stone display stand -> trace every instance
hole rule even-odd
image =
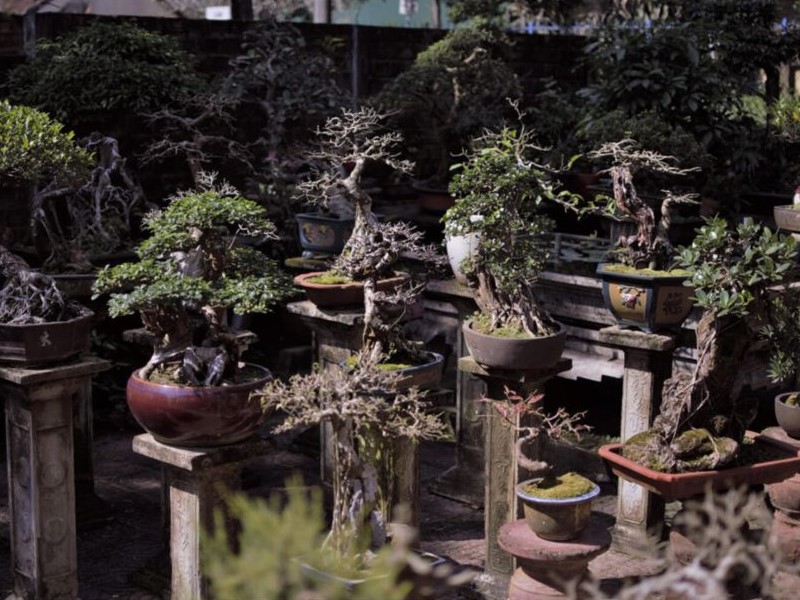
[[[211,448],[184,448],[169,446],[156,441],[150,434],[140,434],[133,439],[133,451],[161,463],[163,476],[162,483],[169,493],[169,516],[171,579],[171,600],[205,600],[209,598],[208,582],[202,577],[200,538],[201,530],[222,526],[230,533],[234,524],[226,519],[225,523],[214,523],[215,511],[225,508],[221,498],[225,491],[239,490],[241,470],[247,461],[265,454],[274,448],[273,443],[256,437],[241,443]]]
[[[800,474],[796,474],[790,478],[778,483],[766,485],[772,506],[775,508],[773,525],[771,531],[772,540],[781,551],[786,562],[792,564],[800,563]],[[779,441],[784,445],[800,452],[800,439],[791,438],[781,427],[770,427],[762,432],[762,435]]]
[[[522,511],[515,490],[516,484],[525,477],[517,465],[515,446],[518,435],[516,428],[520,423],[512,425],[487,407],[485,422],[484,452],[485,456],[485,510],[484,514],[486,551],[485,572],[489,577],[483,593],[492,598],[504,598],[514,567],[514,558],[498,544],[498,536],[502,526],[517,519]],[[484,381],[487,387],[487,397],[495,399],[504,398],[503,390],[506,386],[520,393],[534,393],[543,392],[545,384],[549,379],[571,368],[572,360],[562,358],[552,368],[524,371],[509,371],[498,369],[488,369],[477,363],[470,357],[461,357],[458,363],[459,370],[475,375]]]
[[[475,401],[486,394],[486,384],[473,374],[459,369],[456,375],[456,429],[455,464],[436,479],[429,487],[432,493],[477,507],[483,506],[485,490],[484,465],[484,424],[485,406]],[[456,310],[458,322],[454,347],[454,353],[457,359],[469,355],[464,342],[461,327],[466,318],[477,310],[471,290],[454,279],[428,282],[425,293],[426,300],[431,303],[442,302],[449,304]]]
[[[677,344],[677,336],[649,333],[612,326],[600,330],[600,341],[622,349],[625,353],[621,425],[621,439],[624,441],[650,427],[661,402],[661,393],[664,381],[670,377],[672,372],[672,356]],[[618,485],[617,508],[617,520],[612,532],[614,550],[643,557],[652,557],[663,535],[664,501],[660,496],[649,492],[639,485],[620,479]]]
[[[83,357],[71,363],[43,368],[28,368],[0,367],[0,391],[5,401],[11,535],[11,556],[14,591],[9,599],[63,600],[78,598],[73,423],[73,401],[89,384],[93,375],[109,368],[109,362],[95,357]]]
[[[545,540],[532,533],[524,519],[505,524],[499,531],[498,543],[500,547],[516,558],[518,566],[509,583],[507,600],[540,600],[569,597],[564,593],[564,587],[568,582],[585,578],[588,574],[588,563],[594,558],[605,552],[610,547],[611,537],[604,525],[593,522],[574,540],[559,542]]]

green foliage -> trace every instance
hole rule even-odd
[[[145,220],[145,226],[151,235],[136,249],[141,262],[123,264],[102,270],[95,285],[95,293],[113,292],[108,305],[113,316],[168,306],[203,305],[230,307],[240,313],[265,312],[292,290],[288,280],[275,262],[251,247],[237,245],[237,238],[244,236],[272,236],[275,227],[266,219],[265,208],[229,189],[212,187],[193,192],[185,192],[174,197],[165,209],[151,213]]]
[[[484,19],[476,19],[467,25],[449,31],[445,37],[420,53],[411,67],[386,86],[373,102],[388,110],[397,111],[396,126],[403,131],[403,136],[416,151],[415,159],[420,177],[433,179],[440,183],[446,182],[453,156],[460,154],[468,145],[470,139],[489,127],[495,127],[512,114],[506,99],[518,99],[521,95],[517,77],[506,61],[506,55],[510,47],[509,39]]]
[[[73,132],[63,132],[63,125],[42,112],[26,106],[16,106],[3,99],[0,103],[0,177],[4,182],[12,184],[20,182],[39,182],[44,184],[54,181],[61,183],[72,182],[87,174],[91,163],[91,155],[75,144]]]
[[[41,41],[37,45],[35,58],[11,70],[6,89],[12,101],[31,105],[44,110],[74,127],[93,122],[100,116],[151,112],[198,90],[203,85],[191,66],[189,57],[173,38],[148,31],[130,23],[109,23],[99,21],[52,41]]]
[[[778,134],[784,137],[791,142],[800,142],[800,98],[793,95],[782,95],[770,108],[771,116],[771,120],[775,127]]]
[[[552,231],[553,222],[542,214],[539,206],[543,200],[557,196],[557,185],[548,169],[534,160],[539,150],[529,132],[505,127],[499,131],[476,140],[476,147],[467,157],[467,161],[457,167],[449,188],[456,201],[443,218],[446,231],[451,234],[481,233],[480,241],[474,258],[461,265],[467,277],[474,276],[481,272],[490,272],[500,290],[512,297],[517,297],[528,284],[536,280],[544,267],[549,247],[541,236]]]
[[[204,571],[210,581],[214,597],[218,600],[294,600],[304,597],[331,600],[375,600],[401,600],[408,594],[408,584],[397,584],[398,565],[392,562],[391,549],[384,549],[364,568],[364,555],[354,553],[344,556],[334,556],[327,547],[321,494],[316,490],[309,496],[297,479],[288,486],[288,500],[282,508],[279,497],[274,496],[267,502],[238,495],[229,498],[228,507],[232,516],[242,524],[238,539],[238,551],[230,550],[225,530],[219,526],[216,531],[203,537],[203,557]],[[365,581],[351,589],[337,578],[349,578],[354,576]],[[324,571],[333,577],[314,576],[307,565]]]
[[[786,282],[794,268],[798,250],[796,240],[790,236],[775,232],[749,219],[730,229],[722,218],[713,218],[700,228],[691,246],[680,249],[677,263],[691,274],[688,284],[694,287],[696,303],[717,317],[730,316],[743,317],[749,314],[752,303],[763,299],[769,287]]]

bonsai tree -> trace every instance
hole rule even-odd
[[[531,458],[531,447],[535,447],[537,455],[541,454],[542,443],[546,440],[559,441],[579,439],[582,433],[589,431],[591,427],[581,422],[586,412],[571,414],[561,407],[552,415],[545,412],[542,405],[543,394],[534,394],[524,397],[509,388],[505,388],[503,400],[482,399],[491,404],[493,408],[518,434],[516,445],[516,458],[518,465],[532,476],[532,483],[541,488],[551,488],[561,483],[552,466],[547,462],[538,458]],[[584,478],[582,482],[575,477],[571,476],[566,479],[583,484],[591,484],[591,489],[595,485]],[[590,491],[584,487],[577,495]]]
[[[59,322],[71,320],[86,315],[91,315],[91,311],[76,302],[65,297],[51,277],[42,274],[30,268],[25,261],[0,245],[0,323],[18,325]]]
[[[122,120],[155,110],[199,91],[204,84],[192,67],[189,57],[174,38],[146,30],[131,23],[112,23],[98,21],[53,40],[37,41],[35,57],[11,70],[6,89],[11,100],[42,109],[84,134],[88,134],[93,130],[112,131]]]
[[[392,293],[378,292],[378,281],[391,273],[403,254],[420,263],[435,266],[444,264],[444,260],[433,246],[423,244],[423,233],[404,222],[381,223],[372,209],[372,199],[363,186],[363,175],[368,163],[382,163],[401,172],[408,172],[412,165],[399,157],[396,148],[402,138],[398,133],[382,131],[381,125],[385,117],[372,108],[364,107],[356,111],[343,110],[341,116],[331,117],[318,132],[320,147],[311,155],[319,167],[313,177],[301,183],[299,189],[304,196],[319,203],[342,203],[354,211],[354,227],[350,237],[328,273],[328,281],[361,281],[364,286],[365,322],[363,345],[370,348],[374,357],[386,355],[393,362],[416,364],[422,362],[418,345],[408,341],[397,326],[398,318],[410,306],[414,304],[423,287],[416,285],[399,289]]]
[[[775,379],[794,376],[795,356],[784,351],[797,343],[797,339],[782,325],[785,314],[780,308],[787,295],[797,293],[784,286],[796,275],[797,242],[792,238],[772,231],[749,220],[730,228],[722,218],[713,218],[700,229],[691,246],[682,249],[678,256],[678,265],[690,273],[689,284],[694,287],[696,302],[703,310],[697,329],[697,362],[693,373],[679,373],[664,383],[660,410],[651,429],[633,437],[624,444],[624,455],[637,462],[661,471],[674,472],[714,469],[730,464],[736,459],[747,427],[754,417],[757,405],[755,400],[743,394],[744,376],[742,365],[758,339],[756,332],[760,331],[774,342],[771,346],[771,373]]]
[[[544,267],[549,249],[544,237],[552,231],[554,222],[543,214],[540,205],[544,200],[558,200],[569,205],[571,196],[568,192],[559,192],[555,176],[558,170],[535,161],[543,149],[537,145],[533,131],[521,126],[516,129],[508,127],[488,132],[476,139],[464,162],[457,168],[449,189],[456,201],[443,218],[446,232],[452,234],[480,233],[475,254],[461,265],[470,285],[475,291],[475,300],[482,314],[477,323],[485,333],[498,332],[536,336],[550,335],[558,331],[558,326],[539,304],[533,291],[533,286]]]
[[[445,37],[419,54],[411,68],[401,74],[374,99],[374,103],[386,110],[396,112],[394,118],[416,152],[419,177],[441,187],[447,186],[450,167],[472,138],[488,127],[497,126],[507,116],[512,116],[505,98],[519,99],[521,95],[518,79],[504,58],[511,45],[506,36],[484,19],[476,18],[465,26],[450,30]]]
[[[674,251],[668,237],[673,212],[678,205],[694,202],[695,194],[675,194],[668,191],[661,204],[661,218],[657,221],[653,208],[639,196],[633,181],[635,175],[644,170],[659,174],[678,176],[697,171],[698,167],[682,168],[676,165],[677,159],[643,148],[634,139],[625,139],[614,142],[608,142],[589,154],[589,158],[596,160],[610,160],[612,166],[605,170],[612,176],[613,197],[606,208],[606,213],[612,216],[620,214],[632,219],[636,225],[636,234],[622,237],[617,241],[615,255],[620,263],[636,269],[647,268],[655,270],[667,270],[672,266]]]
[[[139,312],[145,328],[155,336],[155,352],[139,376],[146,380],[157,369],[171,382],[196,385],[218,385],[235,373],[243,345],[225,324],[223,309],[231,308],[239,313],[268,311],[272,305],[290,292],[289,281],[274,262],[255,249],[237,243],[242,236],[274,236],[274,227],[265,217],[265,210],[256,203],[243,197],[228,184],[216,184],[213,175],[206,175],[199,190],[176,193],[165,209],[152,212],[146,217],[144,225],[151,235],[137,247],[139,262],[122,264],[102,270],[94,287],[95,296],[110,292],[109,312],[112,317]]]
[[[76,144],[73,133],[64,131],[62,124],[52,119],[45,113],[27,106],[12,105],[9,101],[3,99],[0,103],[0,180],[5,187],[27,183],[43,183],[56,182],[61,184],[73,182],[83,176],[88,170],[91,160],[91,155]]]
[[[68,184],[55,180],[37,190],[32,199],[32,226],[34,241],[43,268],[51,272],[75,271],[80,272],[94,271],[96,267],[89,262],[89,255],[116,252],[130,247],[135,218],[144,212],[146,202],[144,193],[134,173],[120,153],[116,139],[95,132],[80,143],[87,153],[94,154],[95,162],[88,178],[81,182]]]
[[[367,547],[378,548],[385,543],[391,498],[385,496],[390,491],[380,485],[378,455],[370,453],[366,440],[377,438],[387,442],[403,439],[414,441],[439,436],[445,431],[442,422],[427,410],[424,392],[415,387],[399,390],[397,374],[379,367],[376,354],[365,348],[359,353],[354,369],[335,367],[323,370],[318,367],[309,375],[294,375],[288,382],[272,381],[260,392],[265,409],[275,408],[287,414],[286,420],[276,429],[275,433],[326,423],[331,426],[333,445],[333,504],[331,530],[325,545],[338,556],[343,556],[366,543]]]

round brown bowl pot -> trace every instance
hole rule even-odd
[[[566,339],[566,331],[559,323],[559,331],[553,335],[527,338],[509,338],[490,335],[482,333],[472,328],[471,322],[467,320],[462,327],[465,343],[471,355],[476,362],[489,367],[512,370],[527,370],[549,368],[558,362],[563,351]]]
[[[543,539],[554,541],[564,541],[576,538],[587,526],[591,515],[592,499],[599,495],[600,489],[596,484],[593,490],[585,494],[573,498],[559,499],[540,498],[526,493],[523,488],[534,480],[520,482],[516,487],[516,493],[523,505],[523,509],[526,522],[531,530]]]
[[[790,437],[800,439],[800,406],[794,406],[786,404],[786,400],[793,392],[778,394],[775,398],[775,414],[778,424]]]
[[[362,305],[364,301],[364,287],[362,282],[355,281],[343,284],[317,284],[306,280],[320,275],[325,272],[312,272],[299,275],[294,278],[294,284],[303,289],[310,301],[319,307],[333,307]],[[406,273],[397,273],[394,277],[378,280],[377,291],[392,291],[409,280],[410,276]]]
[[[240,442],[253,435],[259,428],[265,417],[259,398],[250,394],[266,385],[272,378],[269,370],[258,365],[248,363],[247,367],[260,371],[263,375],[246,383],[221,386],[201,387],[181,386],[153,383],[139,377],[139,371],[135,371],[130,377],[127,384],[127,399],[130,410],[140,425],[158,441],[168,445],[183,446],[218,446]]]

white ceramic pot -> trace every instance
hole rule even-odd
[[[460,283],[466,285],[467,282],[466,277],[460,267],[461,263],[467,258],[474,255],[477,249],[480,238],[480,234],[476,232],[461,235],[446,235],[446,248],[450,265],[456,280]]]

